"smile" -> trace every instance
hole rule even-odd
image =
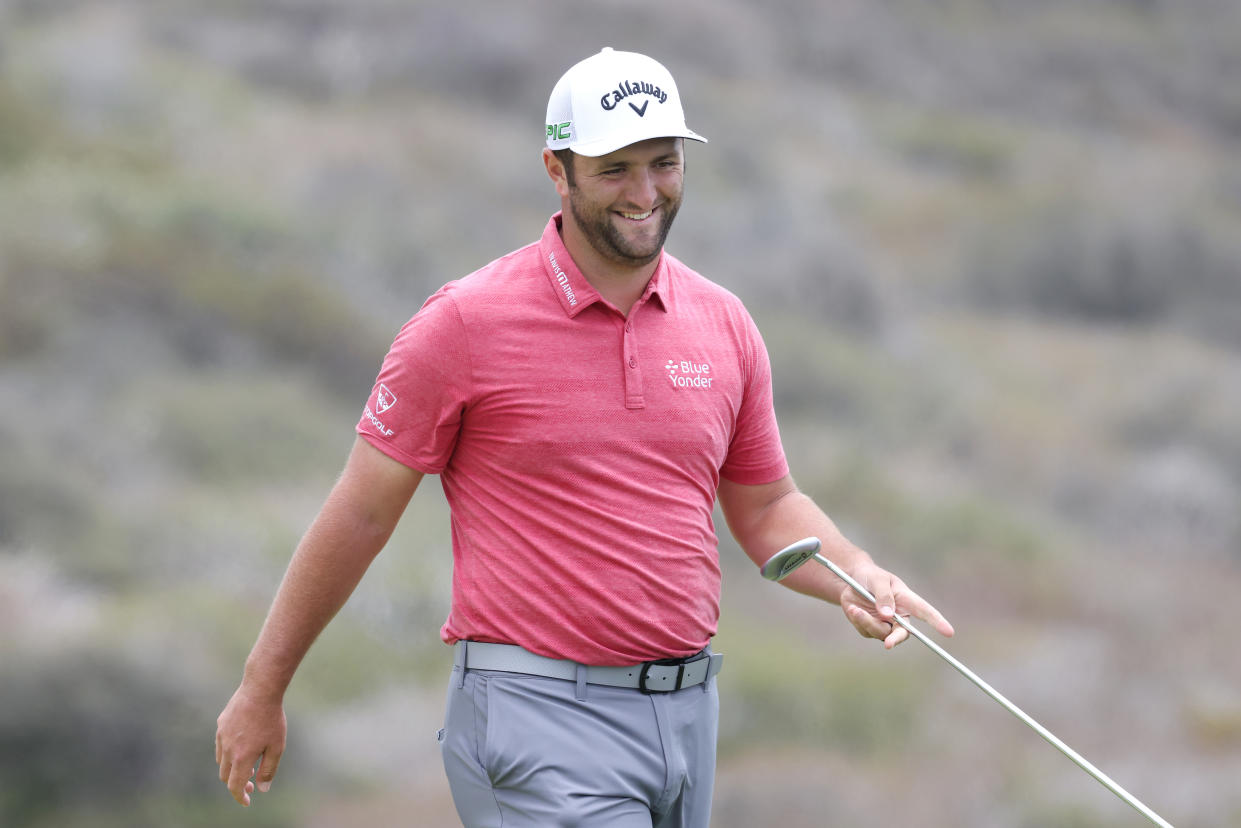
[[[635,221],[641,221],[647,219],[653,214],[653,210],[649,210],[642,213],[638,213],[618,212],[621,216],[627,219]]]

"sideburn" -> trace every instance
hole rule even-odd
[[[568,149],[561,149],[559,150],[553,150],[553,154],[560,162],[565,170],[566,181],[570,188],[575,188],[576,186],[574,167],[574,154],[572,150]]]

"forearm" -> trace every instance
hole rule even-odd
[[[720,503],[732,533],[749,557],[760,566],[781,549],[806,537],[815,536],[821,541],[821,553],[865,587],[875,600],[864,600],[825,566],[800,566],[780,582],[796,591],[842,606],[848,619],[862,636],[881,639],[889,649],[904,640],[907,634],[904,628],[894,623],[894,616],[908,614],[930,622],[943,635],[953,635],[952,626],[936,609],[911,590],[896,576],[876,565],[867,553],[848,540],[830,518],[787,477],[771,483],[747,486],[722,480],[718,492]]]
[[[217,719],[216,756],[221,778],[239,804],[248,805],[254,790],[267,791],[285,748],[287,727],[283,709],[283,695],[310,646],[348,599],[376,555],[386,543],[423,475],[391,459],[358,437],[341,476],[312,525],[296,549],[257,640],[247,660],[242,682]]]
[[[346,602],[387,539],[387,533],[375,533],[332,514],[321,514],[298,546],[277,592],[257,640],[246,662],[243,682],[254,692],[269,698],[282,697],[310,646]]]
[[[761,565],[773,554],[789,544],[806,537],[815,536],[821,540],[823,554],[852,575],[873,562],[869,554],[848,540],[833,521],[809,497],[790,485],[788,490],[761,507],[748,513],[748,519],[730,527],[735,537],[749,557]],[[795,591],[837,604],[846,585],[825,567],[805,565],[780,582]]]
[[[243,682],[256,694],[272,699],[281,697],[312,643],[347,601],[376,555],[385,545],[423,475],[386,458],[359,437],[341,477],[296,550],[255,645],[246,663]]]

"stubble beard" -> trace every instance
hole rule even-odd
[[[610,212],[606,210],[585,209],[577,196],[577,187],[570,187],[570,209],[577,225],[590,244],[601,256],[610,261],[632,267],[639,267],[651,263],[659,256],[681,203],[680,197],[675,201],[665,201],[660,207],[659,225],[655,240],[649,249],[632,244],[613,223]]]

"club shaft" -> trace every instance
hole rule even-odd
[[[901,616],[897,615],[894,620],[912,635],[947,662],[994,700],[1036,732],[1117,796],[1146,817],[1154,824],[1166,828],[1173,828],[1170,824],[1005,697],[963,664]],[[815,553],[814,558],[825,566],[873,605],[877,605],[876,599],[867,589],[821,553]]]

